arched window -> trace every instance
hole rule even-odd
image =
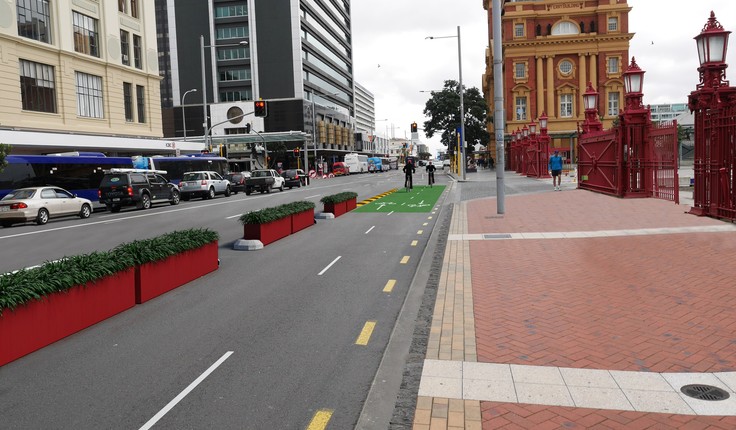
[[[555,24],[552,29],[552,35],[570,35],[579,34],[579,28],[572,22],[566,21],[562,21]]]

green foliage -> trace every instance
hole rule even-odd
[[[460,96],[458,90],[458,81],[448,80],[444,84],[444,90],[437,92],[431,92],[431,97],[426,103],[423,113],[430,119],[423,123],[425,135],[430,138],[437,134],[441,134],[441,142],[446,146],[450,144],[455,145],[457,141],[455,133],[460,126]],[[487,125],[491,120],[488,107],[486,101],[481,93],[476,87],[464,89],[463,98],[465,114],[465,139],[468,145],[467,153],[472,153],[476,144],[487,146],[490,141],[490,135],[487,130]]]
[[[7,163],[6,158],[6,156],[10,154],[11,150],[11,146],[7,144],[0,143],[0,171],[1,173],[5,166],[6,167]]]
[[[192,229],[181,231],[177,231],[153,238],[121,245],[108,252],[97,252],[69,257],[65,257],[60,260],[46,263],[40,266],[6,274],[0,276],[0,316],[3,309],[13,309],[32,300],[57,292],[65,291],[75,286],[80,286],[125,270],[133,266],[155,261],[217,241],[219,237],[217,233],[206,229]]]
[[[194,249],[198,248],[218,240],[219,236],[216,232],[206,229],[188,229],[190,230],[176,231],[149,239],[135,241],[121,245],[114,249],[113,252],[131,256],[135,264],[139,265],[162,260],[174,255]]]
[[[75,286],[83,285],[134,266],[134,261],[131,255],[112,252],[92,252],[94,253],[68,257],[36,267],[22,270],[0,276],[0,316],[3,309],[13,309],[34,299],[39,299],[44,296],[56,292],[65,291]]]
[[[264,224],[285,218],[289,216],[315,208],[315,203],[308,201],[296,201],[293,202],[273,207],[266,208],[242,214],[239,220],[243,225],[248,224]]]
[[[320,202],[325,203],[339,203],[353,199],[357,199],[357,193],[353,192],[342,192],[336,194],[325,196],[321,198]]]

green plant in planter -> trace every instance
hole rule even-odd
[[[113,252],[125,255],[130,255],[136,264],[140,265],[165,259],[171,256],[195,249],[214,242],[218,240],[219,236],[216,232],[206,229],[187,229],[189,230],[176,231],[156,237],[150,239],[138,240],[118,246]]]
[[[44,265],[7,274],[0,276],[0,316],[3,309],[13,309],[32,300],[57,292],[65,291],[75,286],[83,285],[125,270],[136,265],[131,255],[111,252],[94,252],[89,254],[66,257],[54,262],[46,262]]]
[[[320,201],[324,204],[335,203],[339,203],[347,201],[353,199],[357,199],[357,193],[348,191],[347,192],[343,192],[335,194],[322,197]]]
[[[239,220],[243,225],[250,224],[265,224],[288,217],[294,214],[306,211],[315,208],[315,203],[308,201],[297,201],[277,206],[258,210],[242,214]]]

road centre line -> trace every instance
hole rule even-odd
[[[365,346],[367,345],[369,341],[373,331],[376,325],[376,321],[369,321],[365,323],[365,324],[362,330],[355,343],[356,345],[360,345]]]
[[[373,226],[364,233],[367,234],[372,231],[375,227],[376,226]]]
[[[318,276],[320,276],[322,275],[334,265],[341,257],[342,256],[338,256],[320,272],[319,271]]]
[[[306,430],[324,430],[329,422],[333,413],[332,410],[325,409],[321,409],[316,412]]]
[[[396,284],[396,280],[392,279],[389,279],[386,284],[382,292],[391,293]]]
[[[305,197],[305,199],[308,199],[317,197],[321,196],[321,194],[317,194],[317,195]]]
[[[154,425],[167,413],[206,378],[211,373],[233,354],[233,351],[228,351],[202,374],[171,401],[168,404],[146,423],[139,430],[148,430]]]

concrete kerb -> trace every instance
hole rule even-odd
[[[263,249],[264,247],[263,243],[259,240],[254,240],[238,239],[233,245],[233,250],[244,251],[251,251]]]
[[[315,219],[330,220],[335,219],[335,215],[333,213],[327,212],[319,212],[321,213],[316,213],[314,217]]]

